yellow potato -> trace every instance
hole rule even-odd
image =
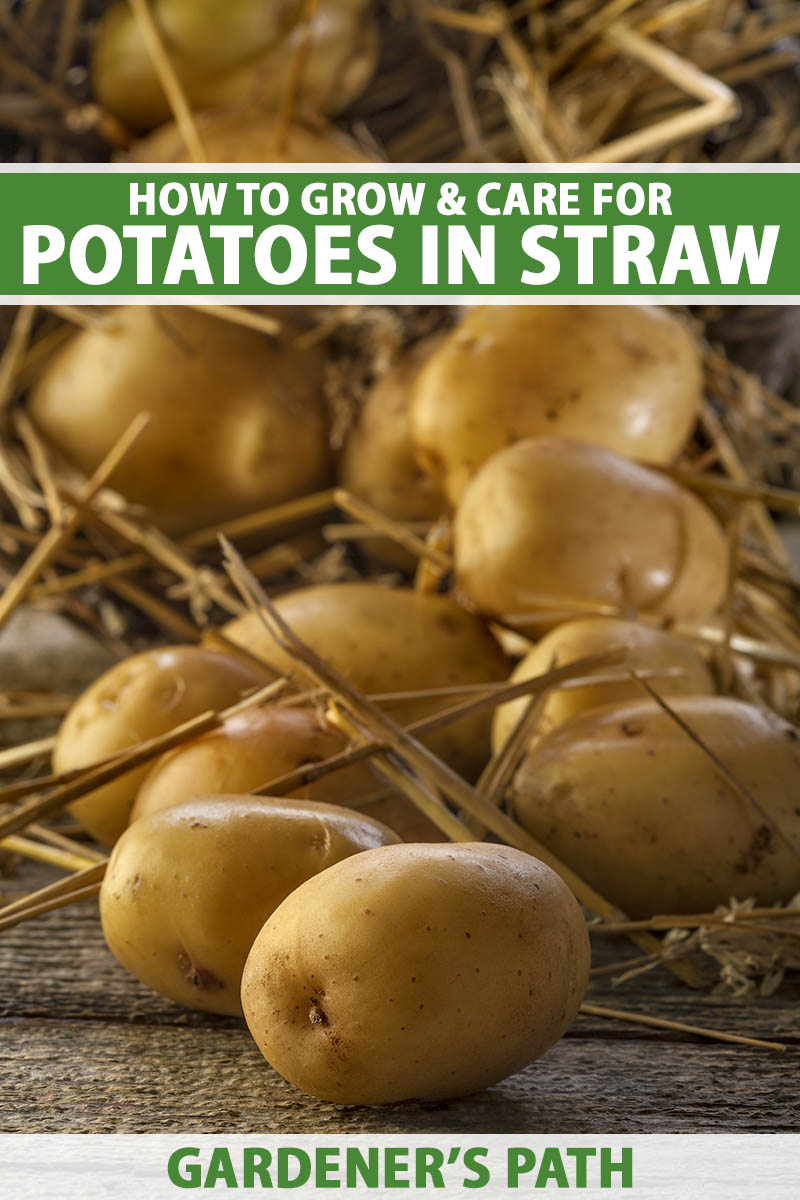
[[[710,671],[703,657],[689,642],[663,631],[636,622],[610,618],[589,617],[565,622],[543,637],[519,664],[511,676],[510,682],[522,682],[582,658],[618,648],[625,648],[625,656],[621,663],[604,668],[600,673],[620,674],[630,670],[660,672],[651,682],[664,697],[713,693],[715,689]],[[598,706],[623,703],[642,698],[642,688],[631,679],[612,684],[563,688],[550,693],[536,729],[537,735],[543,735],[572,716]],[[497,751],[504,744],[527,706],[527,698],[522,698],[500,706],[495,712],[492,733],[493,750]],[[682,673],[673,675],[665,673],[674,669]]]
[[[463,610],[448,597],[415,593],[411,589],[390,588],[371,582],[316,585],[283,594],[275,606],[297,635],[363,693],[370,695],[449,687],[503,680],[508,672],[507,660],[479,619]],[[489,755],[490,715],[480,713],[454,723],[424,738],[427,745],[470,778],[479,772]],[[298,668],[274,643],[256,615],[249,614],[230,623],[225,630],[228,637],[284,672]],[[388,712],[403,725],[456,704],[458,696],[385,704]]]
[[[676,620],[706,619],[724,599],[727,576],[727,543],[717,520],[697,497],[667,477],[603,449],[570,440],[539,438],[520,441],[493,456],[469,483],[457,508],[454,526],[455,562],[458,585],[483,613],[513,615],[587,604],[606,604],[625,610],[652,612]]]
[[[800,734],[778,716],[728,697],[686,697],[671,700],[674,710],[730,770],[749,795],[742,795],[667,712],[650,700],[594,709],[559,726],[532,748],[518,770],[509,795],[513,812],[522,825],[601,893],[635,919],[663,913],[709,912],[732,897],[769,904],[790,899],[800,888],[800,824],[797,797],[800,792]]]
[[[315,490],[327,481],[329,436],[321,388],[322,365],[315,355],[274,344],[260,333],[184,307],[158,308],[131,306],[115,310],[108,327],[82,330],[54,355],[30,394],[29,409],[38,428],[69,461],[86,473],[91,473],[140,411],[150,412],[151,423],[114,475],[113,484],[129,501],[146,506],[155,521],[172,533],[198,528]]]
[[[563,881],[543,863],[519,851],[502,846],[474,843],[437,846],[396,846],[372,851],[331,868],[303,885],[275,911],[255,941],[242,976],[242,1002],[248,1026],[264,1056],[291,1083],[316,1097],[345,1104],[378,1104],[449,1099],[487,1087],[528,1065],[559,1040],[578,1012],[588,980],[589,944],[582,911]]]
[[[235,657],[195,646],[175,646],[143,652],[121,661],[100,677],[75,701],[61,724],[53,754],[53,768],[58,772],[94,763],[159,735],[206,711],[223,709],[266,682],[266,675]],[[126,827],[137,790],[149,770],[149,763],[82,797],[70,807],[73,814],[88,831],[100,841],[111,845]]]
[[[323,761],[347,749],[347,738],[327,725],[314,709],[271,706],[247,709],[227,719],[221,727],[175,749],[156,762],[139,791],[130,817],[131,822],[201,795],[224,793],[242,794],[261,787],[298,768]],[[386,786],[365,763],[331,773],[288,793],[293,798],[346,806],[390,825],[404,840],[442,840],[442,835],[404,796],[386,796]]]
[[[260,106],[278,110],[292,82],[301,45],[308,45],[301,81],[295,100],[296,111],[309,116],[333,116],[343,111],[363,92],[375,74],[380,48],[378,26],[373,14],[373,0],[320,0],[317,13],[308,23],[296,25],[278,45],[254,63],[248,64],[227,78],[220,89],[214,88],[209,94],[211,104],[228,104],[255,99]]]
[[[123,834],[113,852],[99,898],[105,939],[117,959],[143,983],[177,1002],[210,1012],[240,1014],[240,984],[243,967],[254,939],[270,914],[300,884],[342,858],[397,841],[387,827],[346,809],[304,801],[226,796],[200,798],[138,820]]]
[[[259,109],[249,108],[245,111],[204,112],[196,115],[195,122],[208,161],[228,163],[275,162],[281,163],[350,162],[363,163],[371,161],[357,145],[334,128],[316,127],[295,121],[285,131],[281,131],[273,114]],[[137,141],[125,155],[126,160],[137,162],[191,162],[191,156],[176,125],[171,123],[159,128],[150,135]]]
[[[366,398],[345,443],[339,467],[339,478],[344,487],[382,513],[401,522],[432,521],[441,515],[445,507],[444,499],[434,483],[417,462],[412,444],[408,410],[411,390],[421,365],[425,362],[441,339],[436,336],[419,342],[399,355],[383,375],[376,380]],[[417,560],[389,539],[369,539],[360,543],[368,557],[402,570],[413,569]]]
[[[494,306],[472,308],[420,373],[412,404],[412,429],[421,462],[455,504],[470,478],[491,455],[512,442],[531,436],[560,436],[594,443],[631,457],[658,464],[670,463],[686,444],[697,417],[702,395],[702,369],[698,349],[686,328],[664,309],[636,306]]]
[[[224,6],[217,0],[155,0],[154,11],[172,65],[193,109],[255,102],[277,108],[287,88],[300,44],[308,37],[308,53],[296,102],[304,110],[332,114],[340,111],[361,92],[375,70],[378,48],[377,28],[370,0],[321,0],[311,22],[299,22],[303,0],[228,0]],[[170,117],[171,110],[138,23],[126,1],[112,5],[101,22],[90,65],[92,85],[99,102],[131,129],[146,132]]]

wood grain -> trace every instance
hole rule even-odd
[[[774,1062],[755,1050],[745,1063],[739,1051],[653,1042],[569,1037],[528,1070],[481,1094],[445,1105],[404,1105],[385,1109],[339,1108],[304,1097],[268,1068],[248,1037],[239,1029],[130,1026],[94,1021],[55,1021],[0,1022],[0,1077],[3,1081],[1,1131],[320,1133],[393,1132],[686,1132],[709,1131],[748,1132],[786,1131],[798,1128],[794,1083],[800,1061],[797,1052],[777,1070]]]
[[[790,1046],[785,1054],[734,1048],[597,1018],[580,1017],[567,1037],[538,1063],[487,1092],[445,1105],[407,1105],[384,1109],[336,1108],[301,1095],[268,1068],[239,1021],[187,1011],[152,993],[126,974],[105,949],[95,902],[85,902],[0,934],[0,1132],[361,1132],[780,1132],[800,1129],[800,1102],[795,1082],[800,1070],[800,986],[795,979],[769,1000],[736,1000],[691,992],[660,970],[617,988],[605,977],[591,983],[594,1002],[784,1041]],[[19,878],[0,881],[6,896],[36,886],[53,876],[27,865]],[[597,939],[596,961],[615,961],[629,952],[623,939]]]

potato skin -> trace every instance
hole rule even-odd
[[[626,648],[622,663],[608,667],[608,672],[621,673],[627,670],[658,670],[681,668],[681,676],[661,676],[653,681],[660,694],[666,697],[685,695],[712,694],[715,690],[711,673],[703,657],[688,641],[661,630],[635,622],[607,617],[591,617],[566,622],[556,627],[543,637],[518,665],[510,677],[510,682],[517,682],[537,676],[581,658],[619,647]],[[537,736],[542,736],[569,718],[592,708],[642,699],[642,689],[634,680],[617,683],[559,690],[550,693],[536,729]],[[526,699],[522,698],[500,706],[495,712],[492,730],[492,744],[495,752],[504,744],[526,707]]]
[[[552,609],[558,602],[594,602],[686,620],[705,618],[717,609],[724,596],[727,574],[727,546],[722,530],[709,509],[696,497],[669,478],[596,446],[554,438],[536,438],[518,442],[493,456],[471,480],[460,501],[454,521],[454,550],[457,584],[484,614],[513,615]]]
[[[410,589],[390,588],[371,582],[323,584],[294,590],[277,598],[276,609],[302,639],[366,695],[504,680],[508,673],[508,660],[478,618],[465,611],[448,597],[416,593]],[[480,714],[452,724],[425,739],[426,743],[466,776],[478,774],[489,755],[490,716]],[[244,646],[282,672],[288,669],[291,661],[280,651],[256,616],[247,615],[228,624],[224,632],[234,642]],[[386,708],[397,721],[404,725],[452,705],[452,699],[393,703]]]
[[[785,721],[741,701],[720,697],[674,698],[670,704],[733,773],[767,815],[733,789],[709,759],[668,714],[650,700],[595,709],[562,724],[532,748],[518,770],[509,794],[512,810],[519,822],[603,895],[634,918],[663,914],[712,911],[716,905],[750,897],[766,904],[788,900],[800,887],[800,822],[797,797],[800,792],[800,734]],[[795,847],[794,854],[775,830],[776,824]]]
[[[139,820],[127,830],[116,845],[99,895],[105,941],[122,965],[148,986],[181,1004],[211,1012],[239,1015],[241,972],[253,941],[269,915],[299,884],[344,857],[396,842],[396,835],[383,825],[343,808],[304,801],[247,797],[225,796],[199,798]]]
[[[227,719],[223,725],[161,757],[151,769],[138,792],[131,815],[131,822],[201,795],[224,793],[244,794],[304,765],[321,761],[346,749],[348,739],[327,725],[315,709],[269,706],[247,709]],[[385,796],[386,786],[366,763],[339,770],[288,794],[291,798],[344,806],[386,823],[405,840],[442,840],[442,834],[405,796]]]
[[[347,437],[339,464],[339,479],[343,486],[385,515],[402,522],[434,520],[444,512],[446,506],[444,498],[432,480],[417,462],[411,436],[409,405],[412,388],[421,366],[441,342],[441,336],[433,336],[419,342],[402,352],[372,386],[364,401],[354,425]],[[402,570],[412,570],[417,560],[390,539],[370,540],[361,542],[362,551],[370,558]]]
[[[259,105],[277,113],[285,96],[298,50],[309,34],[306,63],[297,96],[297,111],[309,118],[332,117],[348,107],[366,88],[376,71],[380,47],[378,25],[375,19],[373,0],[320,0],[317,13],[308,22],[296,25],[278,44],[255,63],[249,62],[223,80],[221,92],[216,87],[209,100],[213,105],[247,104],[255,94]]]
[[[222,709],[236,702],[242,695],[267,683],[267,676],[254,667],[230,655],[196,646],[176,646],[147,651],[127,658],[102,675],[73,704],[60,726],[53,754],[53,768],[58,772],[92,763],[161,734],[206,711]],[[113,844],[126,827],[138,788],[150,769],[150,763],[86,795],[69,807],[72,813],[87,831],[104,844]]]
[[[377,850],[336,866],[304,884],[275,911],[254,943],[243,975],[242,1002],[249,1029],[270,1064],[297,1087],[319,1098],[344,1104],[385,1104],[411,1100],[442,1100],[480,1090],[523,1068],[553,1045],[571,1024],[582,1000],[588,978],[589,943],[581,908],[560,878],[540,861],[509,847],[472,843],[436,846],[401,845]]]
[[[78,331],[52,358],[29,394],[29,412],[41,432],[69,461],[85,473],[92,472],[141,410],[150,412],[152,422],[115,473],[113,484],[129,501],[146,506],[154,520],[168,532],[185,532],[300,495],[326,483],[329,466],[327,425],[321,390],[321,361],[275,345],[259,333],[184,307],[157,308],[133,305],[115,310],[108,328]]]
[[[685,445],[698,414],[702,393],[701,362],[695,343],[683,325],[664,309],[640,306],[489,306],[472,308],[419,375],[412,404],[413,437],[423,464],[454,504],[481,464],[501,447],[530,436],[561,436],[598,444],[624,455],[660,465],[672,461]]]
[[[365,163],[371,161],[355,143],[335,128],[315,127],[295,121],[285,132],[279,132],[274,114],[257,109],[202,112],[195,115],[195,122],[209,161],[229,163],[274,162],[282,163],[349,162]],[[192,158],[176,125],[171,123],[160,127],[147,137],[136,141],[124,157],[126,161],[143,162],[191,162]]]

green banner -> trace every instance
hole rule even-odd
[[[399,169],[395,166],[186,168],[175,167],[3,168],[0,174],[0,292],[5,302],[52,298],[79,302],[93,299],[234,300],[416,300],[586,298],[785,300],[800,296],[800,178],[797,169],[690,167],[635,168],[441,167]]]

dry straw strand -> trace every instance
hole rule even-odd
[[[293,53],[287,80],[281,97],[276,121],[274,142],[276,155],[280,156],[284,153],[302,86],[313,42],[313,22],[318,12],[319,0],[303,0],[299,21],[300,39]]]
[[[10,401],[14,382],[19,363],[25,354],[29,344],[36,312],[36,305],[25,305],[18,309],[0,361],[0,415],[4,411]]]
[[[785,1044],[750,1037],[746,1035],[734,1034],[640,1013],[610,1008],[589,1003],[583,1003],[580,1010],[583,1014],[624,1021],[656,1028],[691,1034],[720,1041],[762,1049],[777,1051],[787,1050]]]
[[[52,526],[39,542],[0,598],[0,627],[2,627],[25,597],[42,571],[69,542],[84,518],[88,507],[141,435],[149,421],[149,415],[142,413],[133,422],[108,453],[94,473],[77,495],[73,511],[60,526]]]
[[[365,522],[382,535],[388,536],[419,559],[427,559],[442,571],[449,571],[452,567],[452,558],[437,547],[418,537],[409,529],[408,525],[391,519],[344,489],[337,488],[334,493],[335,502],[340,509],[359,520]]]
[[[17,913],[4,916],[0,913],[0,932],[29,920],[83,900],[92,898],[98,894],[101,884],[97,882],[80,888],[74,888],[63,896],[50,898],[36,905],[32,905]]]
[[[93,861],[91,857],[66,850],[60,847],[44,844],[34,840],[17,836],[11,836],[0,840],[0,849],[16,855],[70,872],[80,870],[92,865]]]
[[[148,53],[174,116],[177,127],[194,163],[203,163],[207,161],[205,150],[189,102],[164,44],[162,36],[148,0],[128,0],[139,27]]]
[[[621,24],[615,24],[606,31],[606,38],[627,55],[651,67],[684,91],[701,101],[700,106],[664,119],[656,124],[617,138],[582,157],[579,161],[591,163],[634,161],[676,142],[708,131],[735,118],[739,112],[739,102],[734,92],[725,84],[702,71],[688,60]]]
[[[19,898],[0,908],[0,920],[31,910],[35,910],[41,905],[52,900],[70,896],[74,892],[102,881],[107,867],[107,859],[81,870],[65,878]]]

